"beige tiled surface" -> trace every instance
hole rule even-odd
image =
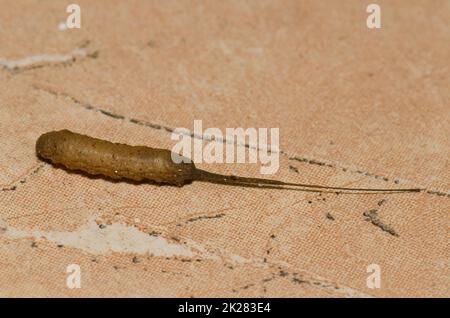
[[[67,63],[38,63],[12,71],[0,68],[0,186],[0,296],[8,296],[348,296],[449,296],[449,269],[448,218],[450,207],[449,182],[450,88],[450,8],[449,1],[378,1],[382,9],[382,30],[368,30],[365,25],[367,1],[77,1],[82,9],[82,29],[61,31],[57,24],[66,19],[66,1],[18,1],[0,1],[0,59],[11,61],[42,54],[71,55],[77,47],[87,54]],[[323,195],[286,191],[261,190],[195,183],[181,188],[115,183],[64,171],[39,161],[34,155],[34,141],[45,131],[65,128],[114,141],[170,148],[173,144],[167,131],[108,116],[95,109],[163,126],[192,128],[194,119],[202,119],[205,127],[280,127],[280,170],[273,178],[290,181],[368,187],[426,187],[427,193],[395,195]],[[258,177],[259,165],[235,165],[201,166],[217,172]],[[66,288],[66,265],[79,264],[82,272],[82,288],[73,290]],[[400,237],[393,236],[364,220],[363,212],[376,208],[382,221],[394,228]],[[381,289],[367,289],[367,265],[379,264],[383,273]]]

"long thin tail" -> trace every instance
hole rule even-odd
[[[400,193],[419,192],[423,190],[418,188],[402,189],[355,188],[341,187],[336,187],[316,185],[296,183],[291,183],[273,180],[258,178],[251,178],[235,176],[229,176],[213,173],[200,169],[196,169],[195,180],[227,185],[275,189],[282,189],[303,191],[310,192],[325,192],[340,193],[363,194],[392,193]]]

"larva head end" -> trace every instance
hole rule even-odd
[[[44,159],[50,159],[56,151],[57,148],[55,134],[58,132],[49,132],[40,136],[36,142],[36,154],[40,157]]]

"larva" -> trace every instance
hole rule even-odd
[[[171,150],[154,148],[143,146],[133,146],[111,142],[72,132],[67,130],[49,132],[40,136],[36,143],[36,152],[39,157],[48,160],[54,164],[60,164],[70,170],[80,170],[92,175],[102,175],[114,179],[127,179],[137,181],[150,181],[163,184],[168,184],[180,186],[193,181],[203,181],[221,184],[248,187],[257,187],[281,189],[295,189],[303,191],[326,192],[374,193],[419,192],[421,189],[372,189],[335,187],[294,183],[288,183],[280,181],[266,179],[229,176],[212,173],[196,168],[192,161],[176,163],[172,160]]]

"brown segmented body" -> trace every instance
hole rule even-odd
[[[65,130],[46,133],[40,136],[36,143],[36,151],[39,156],[49,160],[53,163],[62,165],[71,170],[80,170],[93,175],[103,175],[115,179],[128,179],[137,181],[150,180],[154,182],[181,185],[191,178],[195,167],[193,163],[174,163],[171,158],[171,151],[167,150],[140,146],[132,146],[118,143],[114,143]]]
[[[136,181],[150,181],[180,186],[194,180],[245,187],[254,187],[276,189],[284,189],[317,192],[358,193],[362,194],[414,192],[418,192],[422,189],[377,189],[336,187],[284,182],[275,180],[222,175],[209,172],[196,168],[194,164],[186,158],[180,163],[175,163],[172,159],[172,151],[165,149],[161,149],[142,146],[132,146],[118,143],[114,143],[65,130],[48,132],[40,136],[36,143],[36,151],[39,157],[46,159],[55,164],[60,164],[71,170],[80,170],[93,175],[101,175],[116,179],[128,179]]]

